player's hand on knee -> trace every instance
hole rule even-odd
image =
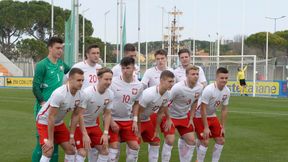
[[[164,125],[164,128],[165,132],[169,131],[170,130],[172,125],[173,125],[172,121],[169,117],[169,119],[167,119]]]
[[[223,126],[221,129],[221,136],[223,136],[224,138],[225,132],[225,128]]]
[[[211,132],[209,128],[205,128],[203,134],[203,138],[205,139],[209,139],[209,138],[211,134]]]
[[[191,125],[194,131],[195,129],[195,128],[194,124],[193,119],[189,119],[189,122],[187,127],[188,129]]]
[[[132,128],[132,132],[133,130],[134,134],[138,136],[138,123],[135,121],[133,121]]]
[[[108,147],[108,137],[109,139],[108,134],[104,134],[101,136],[100,143],[102,143],[102,145],[103,149],[107,149]]]
[[[84,147],[86,150],[90,150],[91,148],[91,142],[90,138],[87,134],[83,134],[83,141]]]
[[[42,150],[45,154],[46,153],[52,149],[53,149],[54,145],[53,141],[49,140],[44,140],[45,144],[44,142],[44,145],[42,145]]]
[[[76,143],[74,138],[70,138],[69,142],[72,146],[76,146]]]

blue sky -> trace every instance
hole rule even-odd
[[[257,32],[264,31],[274,32],[274,21],[264,18],[267,17],[276,17],[287,16],[287,17],[279,20],[277,20],[277,31],[288,29],[288,9],[287,11],[288,1],[286,0],[141,0],[141,41],[161,40],[162,26],[162,12],[160,7],[164,7],[166,11],[171,11],[175,5],[183,14],[179,20],[179,24],[185,28],[181,33],[182,37],[181,39],[193,38],[203,40],[209,40],[208,34],[210,34],[210,40],[215,40],[217,31],[223,39],[233,39],[234,36],[242,34],[249,35]],[[104,13],[109,10],[111,10],[107,17],[107,41],[116,43],[116,28],[117,0],[78,0],[82,4],[79,10],[81,12],[89,7],[89,11],[85,12],[85,17],[92,22],[94,29],[93,36],[97,37],[104,38]],[[127,9],[126,22],[127,42],[136,42],[138,38],[137,28],[138,24],[138,9],[138,0],[124,0]],[[67,9],[71,9],[71,0],[54,0],[54,5],[62,7]],[[168,26],[168,16],[166,12],[164,15],[164,26]],[[48,2],[52,0],[44,0]]]

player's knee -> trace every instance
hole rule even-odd
[[[45,156],[51,158],[53,153],[53,149],[48,150],[50,151],[43,152],[41,153]]]
[[[209,144],[209,140],[201,140],[201,145],[202,145],[206,147],[208,147]]]
[[[138,143],[131,143],[127,145],[129,146],[129,148],[133,150],[138,150],[140,148]]]
[[[84,150],[86,149],[81,148],[77,150],[77,154],[83,156],[81,157],[86,157],[87,155],[86,151]]]
[[[219,138],[215,140],[216,143],[220,145],[224,145],[225,141],[225,139],[223,138]]]
[[[102,148],[99,152],[100,154],[105,155],[109,155],[109,153],[108,149],[106,149]]]
[[[171,146],[172,145],[173,145],[175,138],[175,136],[171,135],[167,135],[165,139],[165,143]]]
[[[194,136],[191,136],[187,138],[186,137],[185,142],[189,145],[195,145],[195,141]]]
[[[75,151],[73,147],[72,146],[64,149],[65,154],[70,155],[74,155],[75,153]]]

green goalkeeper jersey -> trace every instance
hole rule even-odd
[[[41,102],[46,101],[47,101],[54,90],[59,87],[63,84],[63,79],[65,74],[70,70],[69,66],[65,64],[62,60],[58,59],[56,63],[52,63],[47,57],[37,63],[35,70],[35,72],[33,82],[33,91],[34,95],[36,98],[36,103],[37,107],[39,107]],[[39,109],[38,110],[34,113],[38,113]]]

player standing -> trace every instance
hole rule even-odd
[[[124,57],[121,61],[120,66],[121,64],[122,75],[113,78],[111,88],[114,93],[114,97],[112,113],[112,119],[110,125],[109,133],[110,137],[109,159],[111,162],[116,161],[119,147],[119,141],[128,143],[128,148],[127,153],[126,162],[132,162],[137,161],[139,148],[138,139],[138,127],[137,122],[138,120],[139,98],[143,90],[142,83],[137,80],[133,75],[135,70],[135,60],[130,57]]]
[[[168,108],[169,94],[168,90],[169,90],[173,87],[175,75],[169,70],[164,70],[160,76],[160,84],[157,85],[144,90],[139,102],[140,107],[139,111],[141,120],[140,130],[143,141],[149,143],[148,151],[149,157],[149,162],[158,162],[160,143],[160,138],[158,137],[158,133],[160,129],[160,124],[162,120],[163,112],[166,116],[166,121],[165,126],[167,130],[171,128],[172,122],[168,113]],[[156,126],[150,119],[150,114],[157,112],[157,121]]]
[[[201,97],[198,103],[198,107],[195,116],[193,120],[195,125],[195,129],[198,137],[201,143],[197,151],[197,158],[198,162],[202,162],[204,161],[209,142],[209,138],[214,138],[215,142],[214,149],[212,157],[212,162],[218,162],[223,148],[224,142],[225,128],[225,124],[228,112],[228,106],[230,95],[230,89],[226,86],[228,79],[228,69],[221,67],[216,70],[216,82],[209,85],[204,89]],[[221,111],[221,118],[220,123],[215,113],[217,108],[219,108],[222,104]]]
[[[82,120],[84,120],[84,124],[86,128],[88,135],[91,140],[91,148],[95,148],[100,152],[99,156],[94,159],[93,158],[94,162],[108,162],[108,132],[110,124],[111,116],[111,110],[113,107],[112,101],[114,96],[112,90],[108,89],[112,81],[113,74],[111,70],[107,68],[102,68],[97,71],[98,81],[97,85],[87,87],[84,91],[86,98],[83,104],[83,108],[87,111],[84,112]],[[83,147],[82,137],[81,132],[79,127],[77,127],[75,135],[76,146],[78,150],[78,154],[76,158],[80,161],[84,162],[85,158],[86,152]],[[103,133],[100,127],[96,121],[97,117],[103,112],[104,123],[103,127],[104,129]]]
[[[76,126],[83,111],[82,105],[85,98],[83,92],[80,90],[82,86],[83,80],[83,71],[77,68],[73,68],[69,74],[68,82],[55,90],[51,96],[48,100],[43,106],[39,112],[37,116],[37,127],[39,134],[39,143],[41,144],[42,152],[42,156],[39,162],[49,162],[51,158],[54,148],[54,143],[59,144],[64,149],[65,155],[65,161],[70,162],[74,162],[75,155],[75,151],[73,146],[74,142],[74,134]],[[65,124],[63,120],[66,114],[72,110],[70,133]],[[83,134],[83,140],[86,145],[90,144],[90,140],[87,136],[86,130],[82,128]]]
[[[63,53],[63,39],[56,37],[51,37],[48,42],[48,48],[49,52],[47,57],[37,63],[33,80],[33,93],[36,98],[36,101],[34,107],[34,118],[36,119],[38,113],[41,108],[49,98],[54,90],[59,87],[63,84],[63,79],[64,75],[71,69],[60,59]],[[32,157],[32,162],[39,162],[42,154],[41,149],[39,142],[39,136],[36,130],[36,145],[33,152]],[[58,145],[54,145],[54,152],[51,161],[56,162],[58,161]]]
[[[178,130],[180,137],[178,140],[178,144],[179,158],[181,162],[190,162],[192,158],[195,147],[194,130],[193,118],[196,110],[198,98],[200,96],[203,89],[203,84],[198,83],[199,73],[199,69],[197,66],[189,65],[186,68],[186,80],[183,80],[175,84],[171,90],[171,105],[169,108],[169,113],[174,124],[169,131],[164,131],[165,139],[165,143],[163,147],[162,156],[162,161],[169,161],[171,156],[171,151],[173,144],[175,140],[175,128]]]

